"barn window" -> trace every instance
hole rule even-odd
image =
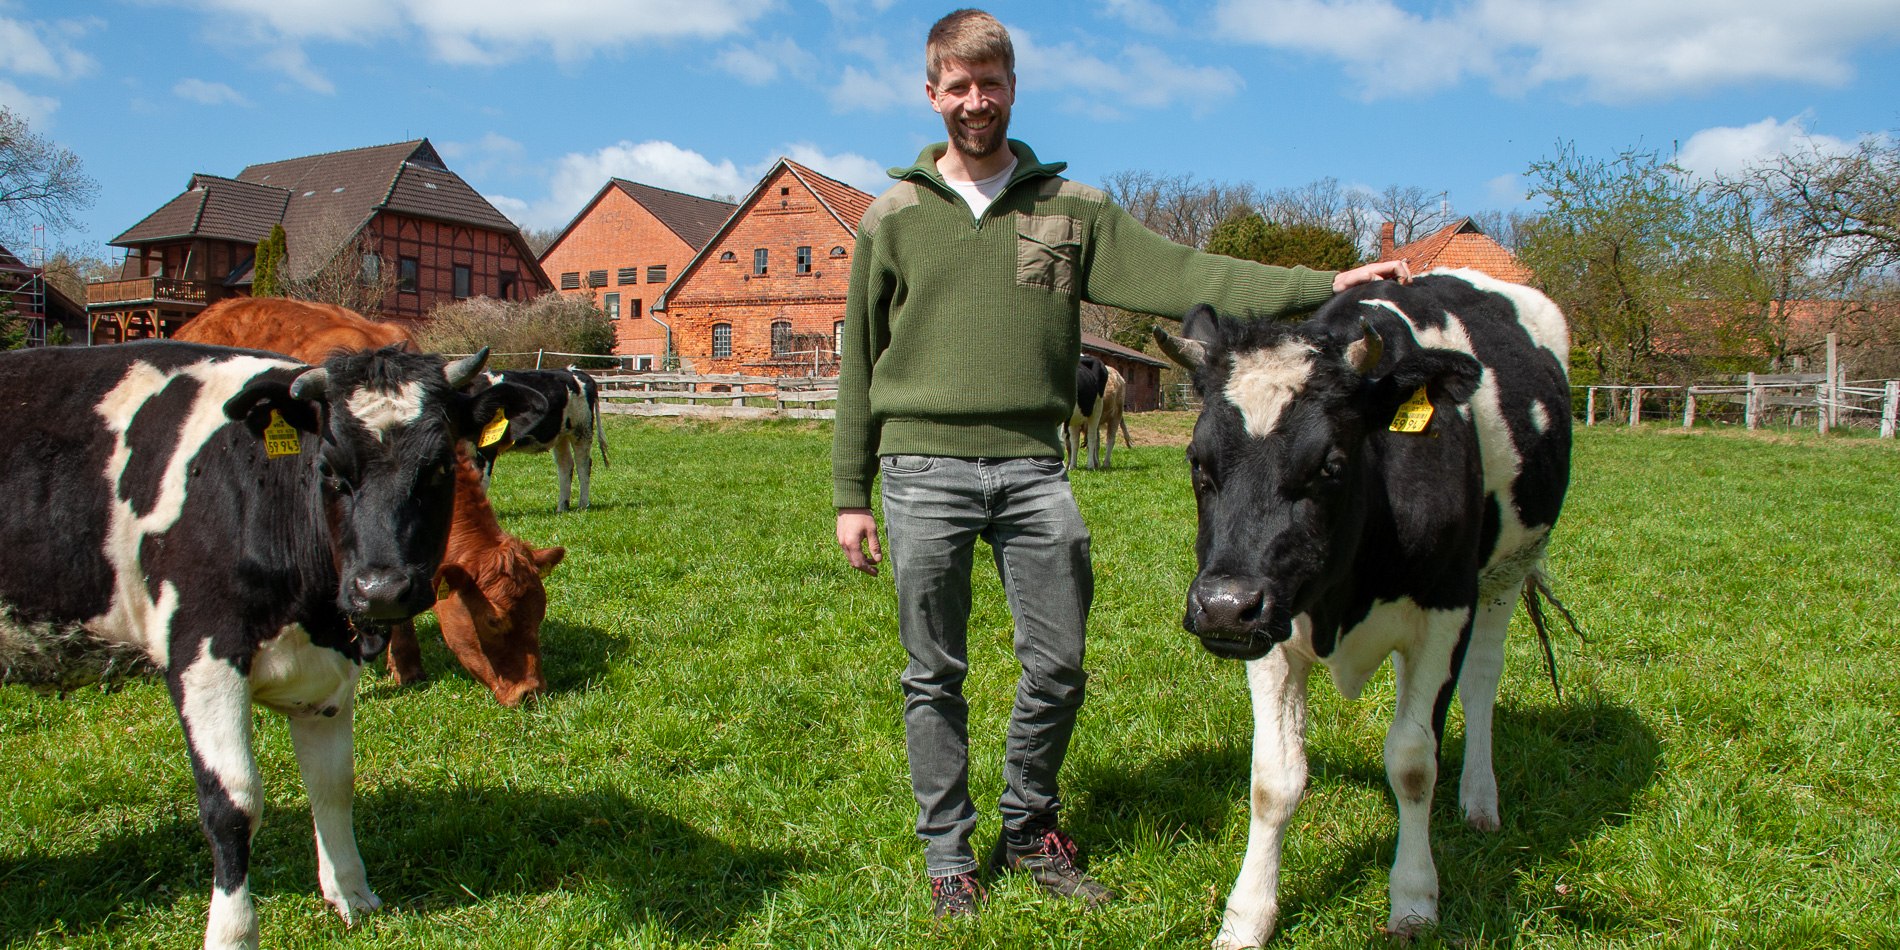
[[[365,284],[374,285],[380,281],[381,273],[381,259],[378,255],[371,253],[362,254],[361,264],[362,274],[362,280]]]
[[[608,320],[612,321],[620,319],[620,308],[621,298],[619,293],[609,293],[604,295],[603,302],[603,310]]]
[[[591,288],[597,288],[607,286],[607,271],[604,269],[589,271],[588,276],[587,285]]]
[[[643,355],[635,357],[635,364],[633,368],[640,371],[648,371],[652,369],[653,365],[653,358],[649,355]]]
[[[643,302],[641,298],[633,298],[628,309],[628,314],[630,319],[639,319],[643,314]]]
[[[580,288],[580,272],[564,272],[561,277],[561,290],[574,290]]]
[[[754,249],[753,262],[753,270],[752,272],[754,276],[763,276],[767,274],[768,264],[768,254],[767,249],[761,248]]]
[[[624,267],[618,269],[617,276],[617,284],[622,285],[634,284],[638,282],[638,267]]]
[[[799,274],[810,274],[812,270],[812,255],[810,246],[800,246],[796,248],[795,265],[795,271]]]
[[[834,355],[842,352],[842,336],[844,325],[844,320],[835,320],[833,327],[833,351]]]
[[[781,187],[780,192],[781,196],[785,196],[789,195],[790,190],[789,186]]]
[[[832,247],[828,255],[833,258],[841,258],[846,256],[846,249],[841,245]]]
[[[665,283],[667,279],[667,267],[664,263],[657,265],[649,265],[646,270],[646,282],[650,284]]]
[[[736,262],[736,254],[730,250],[726,250],[719,256],[719,261],[723,263],[732,262]]]
[[[731,336],[731,325],[727,323],[719,323],[712,326],[712,358],[728,358],[732,355]]]
[[[792,324],[788,321],[774,321],[770,327],[770,338],[772,354],[774,358],[784,357],[791,352]]]
[[[400,292],[411,293],[418,293],[418,282],[419,264],[417,258],[409,257],[403,257],[399,259],[397,288]]]
[[[468,265],[455,265],[453,271],[453,296],[457,299],[465,299],[470,296],[471,270]]]

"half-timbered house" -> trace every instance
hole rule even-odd
[[[256,247],[280,223],[286,232],[286,276],[301,281],[329,268],[350,268],[372,286],[387,286],[379,305],[363,308],[378,316],[419,322],[439,304],[476,295],[523,300],[553,288],[516,226],[443,163],[426,139],[251,165],[234,178],[195,173],[185,191],[108,243],[127,249],[119,280],[91,283],[87,293],[92,343],[170,335],[204,307],[226,296],[249,295]]]
[[[616,354],[627,358],[630,368],[661,368],[668,350],[668,321],[648,315],[648,304],[656,303],[666,285],[678,276],[732,214],[737,205],[615,178],[610,180],[551,242],[540,258],[543,270],[558,281],[558,288],[565,294],[591,296],[616,326]]]

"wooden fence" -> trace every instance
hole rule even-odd
[[[1645,419],[1673,421],[1679,417],[1682,427],[1693,427],[1698,421],[1739,424],[1751,430],[1777,424],[1800,428],[1811,424],[1823,435],[1835,428],[1877,428],[1880,438],[1894,438],[1900,405],[1900,380],[1848,380],[1821,374],[1750,374],[1738,378],[1683,386],[1645,385],[1604,385],[1572,387],[1585,390],[1583,425],[1620,424],[1633,426]]]

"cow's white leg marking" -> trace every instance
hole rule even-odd
[[[1487,832],[1499,829],[1501,822],[1492,753],[1493,709],[1504,662],[1508,626],[1522,586],[1521,578],[1518,583],[1485,599],[1480,605],[1464,660],[1457,691],[1464,718],[1465,754],[1461,777],[1460,800],[1468,825]]]
[[[1086,441],[1088,446],[1089,464],[1089,470],[1094,471],[1100,469],[1101,441],[1100,425],[1101,413],[1101,403],[1098,397],[1096,412],[1090,416],[1086,424]]]
[[[1386,771],[1399,811],[1398,843],[1389,882],[1391,908],[1387,931],[1408,936],[1437,920],[1438,883],[1429,840],[1430,809],[1437,775],[1437,741],[1432,721],[1434,703],[1441,688],[1450,678],[1451,656],[1463,628],[1471,619],[1471,610],[1419,610],[1418,640],[1394,653],[1396,697],[1395,712],[1385,742]]]
[[[1247,431],[1255,437],[1264,437],[1271,434],[1284,411],[1301,389],[1311,373],[1311,359],[1318,352],[1312,344],[1295,340],[1273,347],[1232,354],[1229,377],[1223,391],[1225,398],[1240,411]]]
[[[558,487],[558,496],[557,513],[568,511],[574,467],[571,437],[565,432],[555,438],[552,448],[557,469]]]
[[[1314,660],[1310,645],[1310,625],[1304,616],[1296,619],[1294,636],[1264,657],[1245,665],[1253,705],[1254,733],[1250,782],[1251,817],[1246,855],[1232,891],[1214,945],[1217,950],[1261,946],[1271,935],[1278,918],[1278,884],[1286,829],[1305,791],[1307,764],[1304,748],[1307,700],[1307,678]]]
[[[592,453],[592,432],[585,428],[574,429],[574,435],[579,493],[579,508],[586,509],[590,504],[590,492]]]
[[[298,764],[309,798],[315,831],[320,886],[324,897],[347,924],[354,924],[361,916],[380,908],[383,902],[369,889],[365,870],[354,837],[352,824],[353,772],[353,698],[346,698],[334,717],[320,716],[290,719],[290,729]]]
[[[395,428],[413,423],[422,414],[423,390],[421,381],[411,381],[395,391],[360,389],[350,394],[345,403],[351,415],[381,440],[386,441],[389,433]]]
[[[201,816],[216,864],[229,861],[235,842],[219,840],[237,830],[216,823],[220,807],[216,793],[220,791],[245,819],[245,838],[253,838],[260,821],[261,782],[252,752],[250,681],[230,663],[212,656],[209,638],[201,642],[200,653],[180,675],[178,705],[188,745],[204,772],[197,777]],[[248,890],[247,868],[217,867],[218,876],[237,879],[229,891],[214,884],[205,939],[205,948],[256,948],[258,936],[256,915]]]

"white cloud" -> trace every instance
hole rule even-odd
[[[1518,173],[1507,173],[1488,180],[1485,185],[1487,199],[1493,205],[1508,205],[1521,203],[1526,200],[1526,184],[1524,176]]]
[[[5,80],[0,80],[0,105],[27,121],[30,126],[43,126],[61,103],[55,98],[35,95],[27,92]]]
[[[776,0],[545,0],[533,4],[512,0],[172,0],[176,3],[217,15],[222,23],[246,23],[253,41],[296,46],[306,41],[369,42],[393,36],[419,35],[438,61],[461,64],[496,64],[546,54],[567,63],[638,41],[687,37],[713,38],[740,31],[774,5]]]
[[[638,143],[623,141],[591,152],[567,154],[555,162],[549,177],[549,195],[533,202],[502,195],[486,196],[502,211],[524,228],[562,228],[610,178],[617,177],[700,196],[748,194],[781,154],[829,176],[876,193],[888,182],[880,165],[854,153],[829,154],[810,141],[788,144],[743,168],[728,157],[716,161],[667,141],[654,140]]]
[[[214,105],[225,103],[249,107],[252,103],[248,99],[227,84],[206,81],[195,78],[186,78],[175,84],[172,91],[179,97],[206,105]]]
[[[308,58],[301,46],[289,44],[279,46],[263,54],[259,59],[260,64],[281,72],[297,83],[312,91],[326,95],[334,94],[335,86],[327,77],[310,65]]]
[[[437,148],[445,159],[454,163],[459,173],[466,179],[481,180],[496,174],[516,175],[532,171],[526,164],[526,147],[520,142],[491,131],[474,143],[444,141],[437,144]]]
[[[1393,0],[1222,0],[1215,13],[1217,29],[1226,38],[1338,59],[1358,81],[1365,99],[1427,93],[1476,76],[1511,94],[1546,84],[1575,84],[1587,98],[1610,101],[1652,98],[1764,81],[1793,81],[1838,85],[1853,77],[1849,56],[1860,47],[1900,35],[1900,5],[1878,0],[1820,0],[1796,5],[1777,0],[1605,0],[1584,4],[1560,0],[1468,0],[1421,15],[1402,8]]]
[[[93,18],[84,21],[64,20],[49,24],[44,21],[23,21],[0,16],[0,69],[11,73],[59,80],[72,79],[90,72],[97,64],[92,57],[73,47],[72,41],[94,28],[103,25],[103,21]]]
[[[720,69],[751,85],[763,85],[778,80],[781,70],[794,77],[807,79],[817,68],[817,59],[788,37],[776,36],[771,39],[745,46],[730,46],[715,57],[714,62]]]
[[[908,105],[927,106],[924,90],[925,81],[922,66],[911,68],[881,65],[866,70],[853,65],[845,68],[838,82],[828,94],[834,110],[841,112],[856,110],[883,112]]]
[[[1134,28],[1156,34],[1173,34],[1178,28],[1172,16],[1163,8],[1152,0],[1101,0],[1105,13],[1122,20]]]
[[[1720,174],[1731,175],[1789,153],[1814,152],[1838,154],[1851,150],[1852,143],[1830,136],[1809,134],[1805,126],[1806,116],[1796,116],[1782,123],[1771,116],[1754,123],[1738,127],[1714,127],[1698,131],[1682,146],[1677,157],[1677,164],[1698,178],[1710,178]]]
[[[1245,86],[1237,72],[1225,66],[1194,66],[1178,63],[1156,48],[1139,44],[1126,45],[1111,63],[1070,42],[1048,45],[1038,44],[1026,30],[1010,30],[1017,54],[1017,72],[1024,80],[1018,96],[1060,91],[1067,93],[1066,108],[1106,118],[1120,117],[1124,108],[1159,109],[1182,103],[1199,114],[1215,100],[1232,96]]]

